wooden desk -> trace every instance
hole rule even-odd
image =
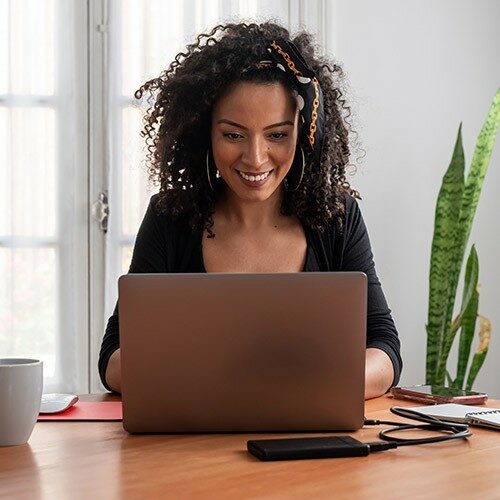
[[[127,435],[120,422],[38,422],[27,445],[0,448],[0,497],[19,499],[89,498],[93,500],[119,498],[251,498],[346,498],[353,499],[430,498],[435,499],[500,498],[500,432],[472,427],[473,436],[469,440],[405,447],[372,454],[367,457],[262,463],[246,452],[246,439],[275,436],[270,434],[210,435]],[[392,405],[414,405],[384,397],[366,402],[366,418],[402,420],[387,410]],[[368,427],[351,435],[362,441],[376,441],[380,427]],[[94,396],[81,396],[82,400],[116,399],[116,396]],[[487,406],[500,407],[500,401],[491,400]]]

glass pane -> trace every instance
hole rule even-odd
[[[44,377],[50,377],[54,376],[57,331],[56,318],[57,297],[56,292],[56,257],[54,248],[26,249],[16,249],[0,248],[0,317],[0,347],[1,355],[7,357],[32,357],[44,360]]]
[[[242,19],[253,18],[255,17],[258,10],[258,0],[239,0],[239,14]]]
[[[55,236],[55,212],[56,202],[55,177],[56,173],[55,156],[55,119],[53,110],[44,108],[0,108],[0,191],[0,235],[31,236]]]
[[[149,0],[145,3],[141,0],[127,0],[122,2],[121,19],[121,38],[120,42],[121,50],[122,81],[121,88],[122,94],[131,97],[136,89],[148,79],[158,76],[160,72],[166,69],[180,51],[185,49],[186,43],[190,43],[193,36],[212,27],[217,23],[219,16],[219,0],[197,0],[191,4],[179,0],[166,2],[162,0]],[[165,28],[165,19],[168,19],[168,29]],[[194,10],[189,9],[189,5],[194,5]]]
[[[168,2],[161,0],[149,0],[145,3],[141,0],[124,0],[122,4],[121,19],[122,17],[121,29],[122,93],[127,96],[133,96],[134,91],[147,79],[157,76],[170,62],[179,51],[181,47],[180,43],[182,39],[182,2],[178,1]],[[168,18],[168,28],[164,25]]]
[[[126,274],[128,271],[130,266],[133,250],[133,245],[125,245],[121,247],[121,273],[119,274]]]
[[[8,86],[9,76],[7,71],[9,58],[9,45],[8,41],[9,37],[8,33],[9,19],[6,14],[8,11],[9,0],[0,0],[0,11],[3,15],[0,15],[0,87],[0,94],[6,94],[8,91]]]
[[[142,112],[138,108],[128,107],[122,111],[122,142],[121,146],[122,156],[122,233],[126,235],[134,235],[137,231],[154,189],[149,187],[145,163],[145,140],[139,134],[142,124]]]
[[[267,0],[254,0],[252,1],[254,13],[250,16],[256,18],[257,22],[262,22],[266,20],[276,21],[282,24],[283,26],[288,28],[289,18],[289,6],[290,2],[287,0],[274,0],[272,3]]]
[[[176,0],[167,2],[163,0],[122,0],[119,15],[121,22],[119,28],[121,35],[118,43],[121,51],[121,91],[124,96],[132,97],[135,90],[148,79],[155,77],[168,67],[178,53],[185,50],[187,44],[193,42],[198,34],[208,32],[217,24],[240,19],[261,22],[274,18],[286,25],[288,21],[289,2],[285,0],[276,0],[272,2],[265,0],[194,0],[187,2]],[[165,28],[165,19],[168,19],[168,29]]]
[[[10,112],[8,108],[0,107],[0,238],[11,233],[12,181],[12,175],[10,161]]]
[[[184,39],[185,44],[194,42],[196,36],[200,33],[205,33],[209,32],[218,24],[223,22],[223,18],[228,16],[229,12],[224,12],[220,0],[196,0],[194,9],[196,10],[192,13],[186,7],[184,16],[187,33]],[[180,48],[184,51],[184,47]]]
[[[1,18],[0,23],[0,84],[0,93],[50,95],[54,93],[55,26],[54,17],[54,0],[1,0],[0,5]]]

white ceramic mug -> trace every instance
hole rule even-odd
[[[0,446],[18,445],[26,443],[31,435],[36,422],[40,409],[43,385],[43,362],[39,360],[19,358],[0,358]]]

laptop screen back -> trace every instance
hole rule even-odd
[[[358,272],[341,273],[205,274],[128,274],[119,278],[119,308],[124,428],[131,432],[310,431],[355,430],[363,426],[366,331],[367,281],[365,274]]]

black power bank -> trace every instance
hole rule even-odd
[[[343,457],[366,456],[370,453],[370,446],[346,435],[344,436],[304,438],[293,438],[261,440],[251,440],[247,442],[247,448],[250,453],[259,459],[265,461],[289,460],[306,459]]]

